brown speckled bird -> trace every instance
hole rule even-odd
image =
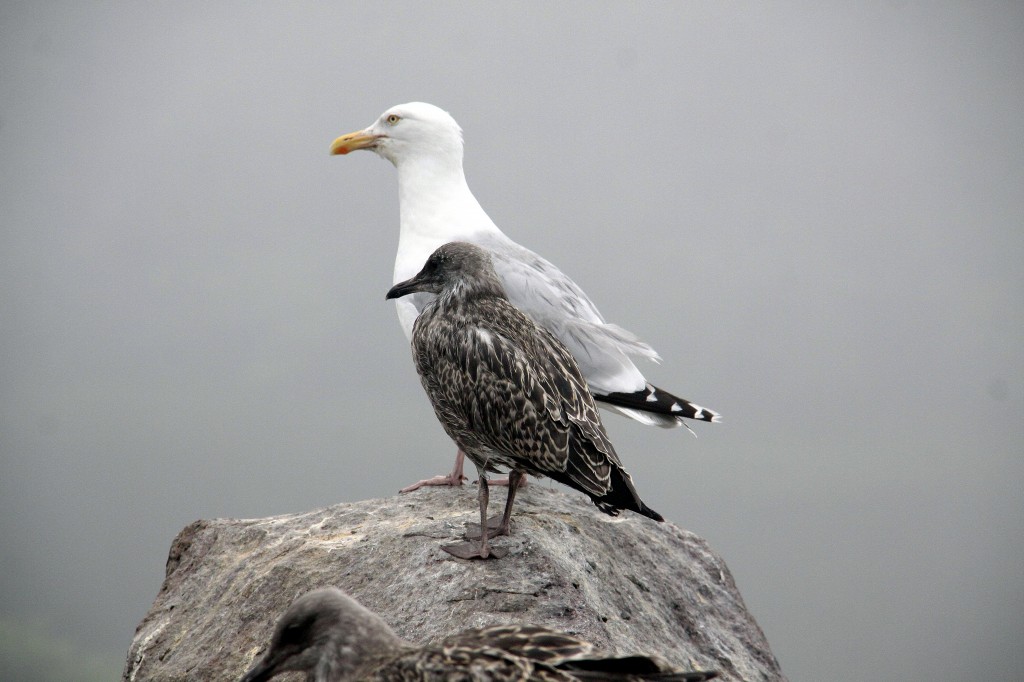
[[[526,473],[549,477],[587,494],[601,510],[613,516],[626,508],[658,521],[664,519],[641,500],[606,434],[594,400],[572,354],[551,332],[540,326],[509,302],[492,266],[490,253],[475,245],[453,241],[436,249],[416,276],[393,286],[387,294],[388,300],[423,291],[435,295],[415,321],[412,339],[413,358],[422,383],[444,429],[478,468],[481,523],[480,541],[444,546],[447,552],[464,559],[502,557],[504,548],[490,548],[487,536],[508,535],[512,505],[519,482]],[[501,520],[487,525],[488,486],[486,472],[509,468],[508,498]]]
[[[535,626],[508,625],[468,630],[431,645],[416,647],[397,636],[383,620],[335,587],[313,590],[297,599],[277,622],[267,654],[250,669],[241,682],[264,682],[285,671],[305,671],[307,682],[424,682],[428,681],[449,682],[488,680],[492,682],[541,682],[620,681],[697,682],[717,678],[717,672],[681,672],[652,656],[596,657],[591,644],[567,634]]]

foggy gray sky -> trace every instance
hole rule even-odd
[[[41,646],[52,647],[55,669],[80,654],[97,679],[119,675],[131,635],[159,589],[170,541],[196,518],[268,516],[394,493],[401,485],[448,469],[453,452],[422,393],[392,305],[386,302],[398,232],[396,172],[370,152],[330,158],[333,137],[368,125],[389,105],[423,99],[449,110],[465,130],[469,184],[498,226],[575,277],[608,317],[649,341],[666,360],[644,370],[651,381],[725,414],[725,423],[686,432],[650,429],[607,414],[605,424],[645,500],[672,521],[705,536],[726,562],[791,680],[1018,680],[1024,660],[1024,127],[1024,11],[1018,3],[601,4],[431,5],[396,3],[5,3],[0,3],[0,636],[0,677],[11,680]]]

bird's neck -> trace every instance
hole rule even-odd
[[[310,679],[328,681],[338,680],[344,682],[364,679],[383,663],[389,659],[411,650],[413,646],[393,633],[382,621],[379,625],[365,622],[362,625],[370,629],[362,631],[358,640],[334,639],[325,648],[325,653],[321,655]]]
[[[432,157],[407,158],[398,166],[400,217],[399,260],[405,260],[412,272],[398,272],[402,263],[396,262],[396,277],[409,277],[416,273],[428,256],[438,247],[450,241],[469,240],[490,233],[502,234],[484,211],[468,187],[460,158]]]
[[[507,298],[504,288],[495,275],[489,273],[476,278],[459,280],[450,284],[437,296],[436,303],[437,308],[442,310],[450,308],[456,308],[468,304],[475,304],[483,299],[496,298]]]

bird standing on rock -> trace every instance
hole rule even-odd
[[[602,511],[614,516],[625,508],[661,522],[663,518],[641,500],[606,434],[598,410],[574,357],[553,334],[541,327],[510,303],[492,265],[490,254],[479,246],[457,241],[437,248],[416,276],[389,289],[388,300],[418,293],[434,294],[414,323],[412,338],[413,358],[424,388],[445,431],[476,466],[479,475],[480,543],[465,542],[443,548],[460,559],[501,557],[505,550],[488,546],[488,536],[507,535],[518,482],[526,473],[549,477],[587,494]],[[487,472],[509,468],[508,496],[502,519],[487,525],[488,489]]]
[[[399,638],[381,618],[335,587],[315,589],[298,598],[278,621],[267,653],[248,672],[241,682],[264,682],[286,671],[307,672],[307,682],[450,682],[488,680],[492,682],[580,682],[586,680],[656,680],[660,682],[699,682],[717,677],[717,672],[682,672],[651,656],[595,657],[591,644],[570,635],[540,627],[511,625],[469,630],[424,647],[417,647]]]
[[[336,138],[331,147],[331,154],[344,154],[366,148],[389,160],[398,170],[400,231],[393,283],[412,277],[436,248],[450,241],[468,241],[492,251],[495,270],[511,302],[559,339],[574,356],[595,399],[605,406],[645,424],[672,427],[684,425],[684,420],[718,422],[719,414],[650,384],[629,357],[659,358],[654,349],[627,330],[607,322],[582,289],[552,263],[511,240],[490,219],[468,187],[463,168],[463,131],[449,113],[429,103],[413,102],[388,108],[370,127]],[[413,323],[431,297],[420,292],[397,302],[399,319],[407,337],[411,336]],[[425,485],[460,485],[462,480],[463,451],[459,451],[452,473],[407,486],[403,492]]]

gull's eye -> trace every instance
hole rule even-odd
[[[291,643],[296,643],[306,638],[308,631],[312,628],[315,616],[308,616],[299,621],[289,622],[279,635],[282,642]]]
[[[391,114],[386,117],[386,122],[390,125],[395,125],[401,120],[401,116],[395,114]]]

